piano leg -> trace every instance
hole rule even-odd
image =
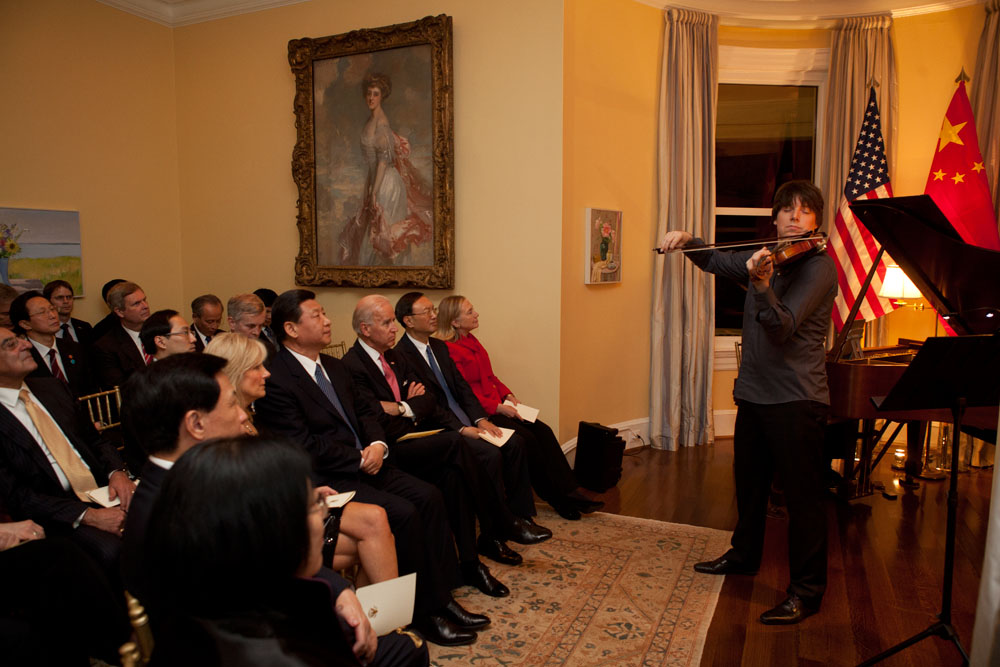
[[[906,425],[907,429],[907,450],[904,468],[905,474],[904,479],[899,482],[904,488],[913,489],[919,488],[919,484],[915,479],[920,473],[923,468],[923,455],[924,443],[927,432],[927,422],[921,421],[907,421]]]

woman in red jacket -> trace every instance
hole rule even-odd
[[[526,442],[532,484],[537,494],[566,519],[577,520],[581,514],[595,511],[603,506],[602,502],[590,500],[583,494],[573,473],[551,428],[541,421],[528,422],[520,419],[515,408],[504,402],[518,403],[517,397],[494,374],[487,351],[471,332],[478,327],[478,314],[466,297],[456,295],[447,297],[440,303],[437,336],[447,343],[451,357],[494,424],[515,430]]]

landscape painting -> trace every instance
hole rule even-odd
[[[11,286],[20,292],[36,289],[40,291],[47,282],[57,279],[65,280],[72,285],[76,296],[83,296],[81,246],[79,212],[13,208],[0,208],[0,282]]]

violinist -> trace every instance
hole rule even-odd
[[[817,612],[826,586],[827,541],[822,449],[829,402],[824,345],[838,283],[833,259],[818,246],[814,252],[802,254],[776,269],[769,248],[724,252],[712,249],[694,250],[704,243],[684,231],[670,231],[660,245],[664,252],[685,248],[687,257],[704,271],[736,280],[747,288],[743,317],[742,360],[734,390],[737,412],[734,434],[734,469],[738,518],[729,551],[714,560],[693,566],[700,573],[754,575],[759,569],[763,547],[769,490],[775,472],[784,491],[789,515],[788,529],[790,582],[785,600],[759,617],[764,624],[794,624]],[[774,195],[772,213],[779,238],[810,234],[820,225],[823,207],[822,192],[809,181],[798,180],[783,184]]]

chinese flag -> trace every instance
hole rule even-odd
[[[966,243],[1000,251],[1000,238],[970,103],[967,95],[965,82],[961,80],[945,115],[925,189]]]

